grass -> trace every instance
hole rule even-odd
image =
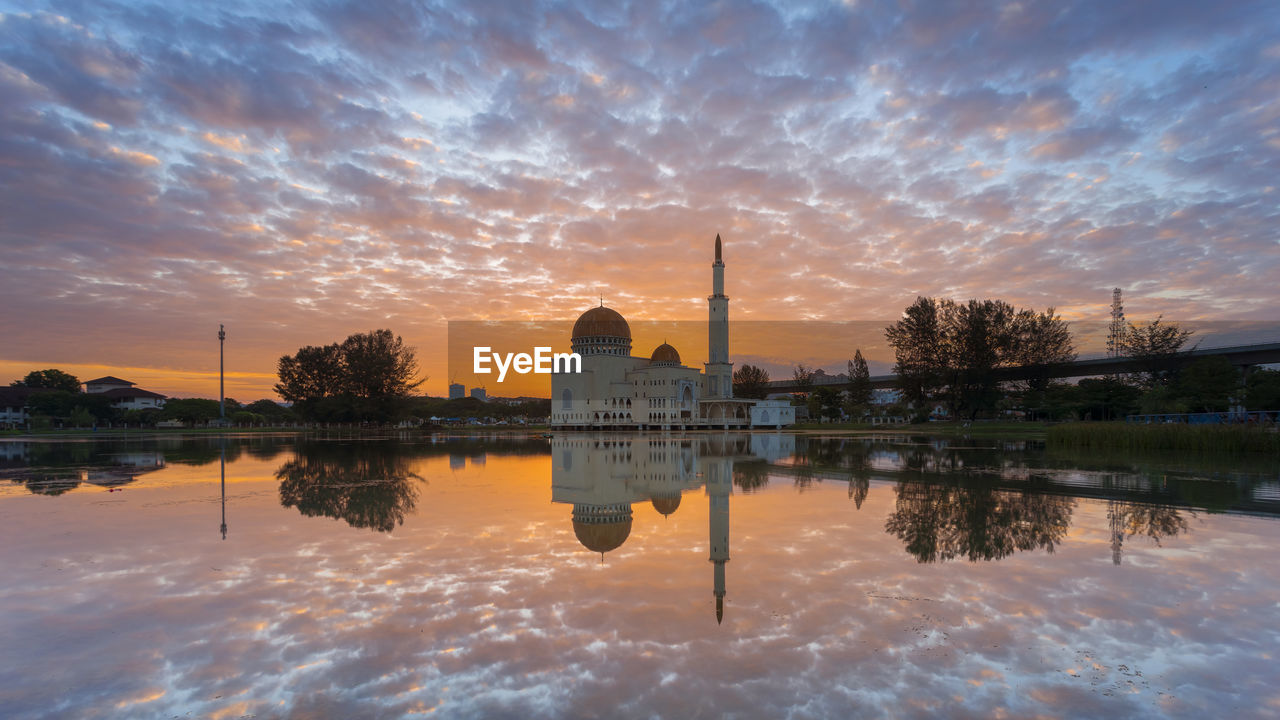
[[[987,422],[934,422],[915,424],[873,425],[866,423],[801,423],[787,429],[799,431],[812,431],[837,434],[860,434],[864,433],[944,436],[1019,438],[1044,438],[1049,425],[1045,423],[1021,421]]]
[[[1232,425],[1138,424],[1117,422],[1065,423],[1048,429],[1047,446],[1054,448],[1101,449],[1143,451],[1232,452],[1280,453],[1280,433],[1256,426]]]

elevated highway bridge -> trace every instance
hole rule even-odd
[[[1044,372],[1051,378],[1075,378],[1140,372],[1140,360],[1127,357],[1085,359],[1048,366],[1002,368],[996,371],[997,378],[1003,381],[1024,380]],[[1194,349],[1180,355],[1179,360],[1184,363],[1205,357],[1224,357],[1235,366],[1244,369],[1259,365],[1280,363],[1280,342]],[[794,393],[807,391],[791,379],[767,382],[767,393]],[[844,388],[848,381],[842,376],[827,376],[816,380],[808,387],[808,391],[823,387]],[[893,374],[871,376],[871,387],[877,389],[898,388],[898,376]]]

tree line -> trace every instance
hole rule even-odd
[[[922,296],[905,309],[900,319],[885,328],[885,338],[894,351],[893,371],[898,377],[902,399],[887,410],[922,422],[939,406],[949,418],[970,419],[1017,414],[1034,419],[1113,419],[1136,413],[1222,412],[1237,404],[1258,410],[1280,409],[1280,371],[1254,369],[1246,378],[1223,357],[1189,360],[1185,347],[1193,333],[1159,318],[1147,323],[1129,323],[1120,337],[1120,353],[1135,360],[1134,373],[1084,379],[1075,384],[1049,378],[1051,367],[1077,359],[1074,339],[1065,320],[1052,308],[1042,311],[1015,307],[1003,300],[971,300],[964,302]],[[872,396],[869,369],[860,349],[847,364],[847,382],[843,386],[813,385],[814,369],[800,364],[793,371],[797,402],[807,405],[812,416],[861,418],[870,411]],[[735,396],[761,399],[767,394],[768,372],[745,364],[734,373]],[[1002,380],[1002,371],[1015,367],[1025,369],[1019,381]]]

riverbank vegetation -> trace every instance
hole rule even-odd
[[[1229,453],[1280,453],[1280,434],[1269,428],[1240,425],[1188,425],[1176,423],[1150,424],[1111,422],[1067,423],[1050,427],[1047,432],[1047,445],[1051,448],[1138,451],[1173,451]]]

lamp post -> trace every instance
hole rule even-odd
[[[224,327],[221,323],[218,337],[220,344],[219,352],[220,356],[220,399],[219,403],[220,411],[220,424],[225,425],[225,408],[224,385],[224,356],[223,349],[226,335]]]

